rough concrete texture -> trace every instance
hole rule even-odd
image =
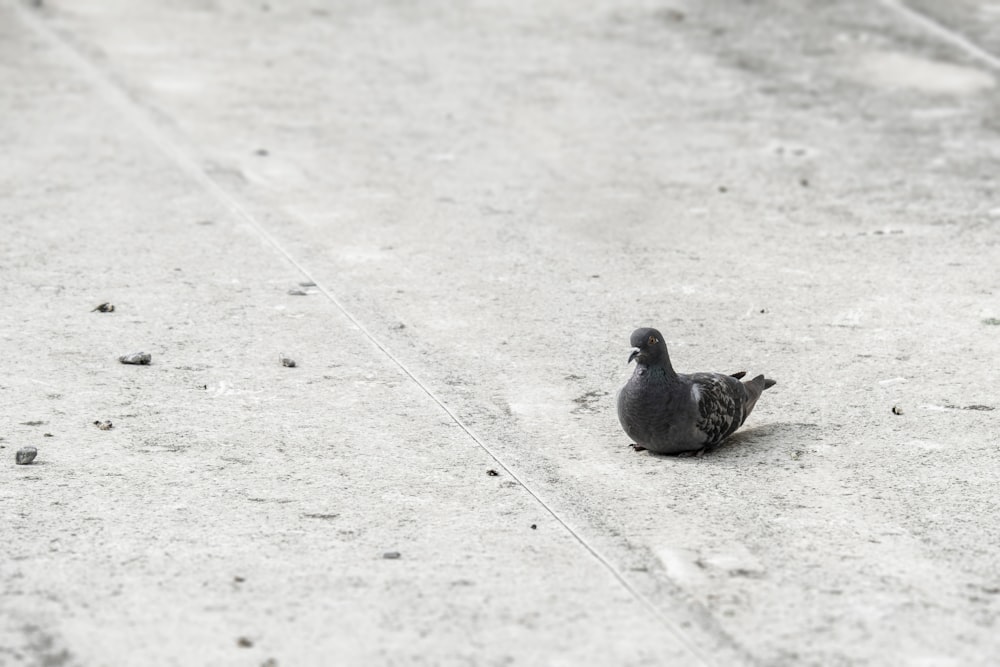
[[[9,665],[541,665],[989,665],[1000,652],[1000,534],[998,484],[1000,131],[996,3],[619,0],[615,2],[242,2],[219,0],[18,3],[0,2],[0,188],[4,427],[0,471],[0,664]],[[701,460],[634,454],[615,420],[614,393],[627,377],[628,333],[640,324],[663,330],[677,369],[764,372],[777,379],[739,435]],[[30,444],[40,451],[33,465],[15,466],[14,451]],[[120,365],[118,355],[149,351],[151,366]]]

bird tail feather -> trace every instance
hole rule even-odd
[[[751,380],[742,382],[746,390],[747,395],[743,407],[743,420],[750,414],[763,391],[775,384],[774,380],[767,379],[762,375],[758,375]]]

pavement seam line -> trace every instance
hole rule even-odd
[[[133,126],[184,173],[200,185],[235,216],[250,226],[256,234],[276,251],[303,276],[315,284],[317,288],[359,331],[415,384],[474,442],[484,451],[514,480],[635,599],[653,613],[675,638],[680,646],[701,664],[710,665],[716,663],[687,637],[682,629],[646,596],[641,593],[608,558],[592,545],[510,467],[422,381],[354,316],[333,293],[313,279],[308,270],[296,260],[272,234],[231,194],[210,177],[188,152],[169,140],[134,100],[57,32],[20,3],[13,0],[15,11],[28,26],[86,77],[105,101],[122,113]],[[731,642],[726,636],[722,641]]]
[[[922,12],[909,6],[902,0],[882,0],[882,4],[939,38],[959,48],[975,59],[980,61],[995,69],[1000,71],[1000,58],[972,41],[964,35]]]

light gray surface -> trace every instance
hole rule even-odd
[[[36,10],[0,3],[0,140],[9,159],[0,161],[5,417],[0,484],[7,552],[0,565],[0,663],[16,664],[179,664],[509,664],[987,664],[1000,649],[997,411],[997,400],[1000,316],[997,70],[883,3],[656,3],[410,3],[50,2]],[[763,372],[780,383],[764,395],[741,434],[702,460],[633,454],[614,417],[613,394],[627,376],[628,333],[646,323],[664,331],[677,369]],[[150,367],[122,366],[116,356],[141,349],[153,353]],[[34,466],[14,466],[13,453],[24,444],[40,448]],[[971,4],[956,6],[957,28],[982,22]],[[103,300],[116,304],[115,313],[90,313]],[[306,297],[287,292],[312,279]]]

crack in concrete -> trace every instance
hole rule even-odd
[[[587,552],[635,599],[652,613],[675,639],[678,645],[700,664],[711,665],[717,662],[688,637],[686,631],[632,584],[621,571],[515,472],[430,388],[361,323],[330,290],[320,284],[310,273],[235,197],[208,174],[189,153],[168,138],[148,116],[142,106],[72,45],[71,41],[40,19],[36,12],[12,1],[15,12],[26,25],[67,61],[94,86],[99,96],[121,113],[132,126],[182,171],[249,227],[310,282],[388,359],[415,384],[459,427],[542,507]],[[703,626],[705,632],[732,649],[734,653],[745,658],[745,652],[727,635]],[[690,623],[698,623],[692,617]]]
[[[980,61],[996,70],[1000,71],[1000,58],[971,41],[970,39],[926,14],[909,6],[901,0],[882,0],[882,4],[941,39],[959,48],[975,59]]]

